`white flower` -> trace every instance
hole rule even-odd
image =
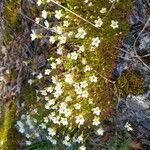
[[[86,65],[84,71],[84,72],[91,71],[93,69],[88,65]]]
[[[58,37],[58,38],[60,42],[60,44],[65,44],[67,39],[66,36],[62,35]]]
[[[69,22],[65,20],[64,22],[63,20],[63,26],[68,27],[69,26]]]
[[[127,122],[125,125],[125,127],[127,130],[128,131],[132,131],[134,129],[130,126],[132,125]]]
[[[69,125],[68,124],[67,118],[63,118],[63,116],[60,121],[60,123],[62,123],[65,127],[65,125]]]
[[[45,20],[47,17],[47,11],[43,10],[42,12],[42,16]]]
[[[60,46],[57,50],[57,54],[60,55],[64,54],[63,53],[62,48]]]
[[[37,78],[39,79],[43,78],[43,76],[41,72],[38,76],[37,74]]]
[[[41,91],[41,95],[46,96],[47,95],[47,91],[45,90],[41,90],[40,93]]]
[[[31,136],[28,134],[26,134],[25,137],[29,139]]]
[[[40,136],[39,133],[35,133],[35,137],[39,137]]]
[[[49,40],[52,44],[55,43],[56,40],[54,36],[50,36]]]
[[[57,81],[55,88],[56,92],[57,91],[61,90],[62,86],[62,83],[58,82]]]
[[[45,100],[48,101],[51,99],[47,96],[45,96]],[[47,90],[47,92],[48,92],[48,91]]]
[[[88,91],[84,90],[84,92],[83,90],[81,95],[83,98],[87,98],[89,95]]]
[[[1,142],[0,140],[0,142],[1,147],[4,143],[3,139]]]
[[[53,87],[49,87],[45,90],[47,90],[47,92],[51,93],[53,91]]]
[[[44,117],[44,122],[47,123],[48,123],[49,119],[48,121],[48,117]]]
[[[110,27],[111,26],[114,30],[115,29],[119,27],[118,25],[118,21],[116,21],[112,20],[111,23]]]
[[[44,22],[44,25],[47,27],[45,28],[49,28],[49,23],[46,19]]]
[[[76,119],[76,121],[75,122],[80,125],[83,125],[85,120],[84,121],[84,117],[81,115],[75,117]]]
[[[58,20],[62,17],[62,13],[61,10],[56,10],[55,13],[55,18],[59,19]]]
[[[97,134],[102,136],[104,132],[103,128],[99,128],[96,132]]]
[[[51,71],[50,69],[46,69],[45,71],[45,75],[50,75]]]
[[[35,31],[32,30],[32,33],[30,35],[32,41],[34,41],[37,37],[37,36],[35,32]]]
[[[87,34],[83,28],[79,28],[78,31],[78,32],[75,36],[75,38],[79,38],[84,39],[85,35]]]
[[[89,1],[90,0],[86,0],[83,2],[87,4]]]
[[[94,117],[93,121],[93,125],[97,126],[101,123],[100,122],[98,117]]]
[[[93,99],[90,99],[88,100],[89,104],[93,104]]]
[[[81,107],[82,106],[78,103],[77,103],[74,105],[75,109],[79,110]]]
[[[89,78],[91,82],[97,82],[97,77],[93,75],[94,76],[90,76]]]
[[[99,108],[100,107],[97,107],[92,109],[93,113],[93,114],[100,115],[101,111]]]
[[[63,114],[65,109],[66,111],[67,103],[65,102],[61,102],[59,106],[60,110],[63,110]]]
[[[71,143],[66,140],[63,140],[63,144],[69,147],[71,146]]]
[[[71,96],[67,96],[66,99],[67,102],[72,101],[72,100]]]
[[[66,74],[65,77],[65,82],[69,84],[73,84],[73,82],[72,75],[70,74]]]
[[[61,108],[65,109],[67,107],[67,103],[65,102],[61,102],[60,105]]]
[[[65,117],[69,117],[70,116],[72,112],[71,109],[66,109],[64,112]]]
[[[48,101],[48,103],[50,106],[55,104],[55,100],[53,99],[52,99]]]
[[[92,41],[92,46],[97,47],[98,47],[101,41],[100,41],[99,37],[95,37],[97,38],[93,38]]]
[[[68,37],[72,37],[73,34],[75,34],[71,31],[69,32],[68,33]]]
[[[80,143],[83,142],[83,134],[82,134],[77,138],[76,142]]]
[[[118,2],[120,0],[109,0],[110,3]]]
[[[26,143],[27,145],[31,145],[33,143],[30,141],[26,141]]]
[[[57,27],[53,27],[54,31],[60,35],[63,33],[62,27],[60,26],[55,26]]]
[[[103,24],[103,22],[101,18],[98,18],[98,19],[94,21],[95,23],[96,28],[97,27],[101,27]]]
[[[40,18],[36,18],[35,21],[38,25],[40,21]]]
[[[80,148],[79,146],[79,150],[86,150],[86,148],[83,144]]]
[[[20,134],[21,133],[25,133],[25,129],[22,127],[20,128],[19,129]]]
[[[82,46],[80,46],[78,51],[80,52],[78,53],[84,52],[85,48],[83,44]]]
[[[55,139],[51,139],[52,144],[55,145],[57,144],[57,141]]]
[[[56,130],[52,128],[48,128],[48,133],[51,137],[52,136],[56,135]]]
[[[75,52],[73,52],[70,54],[71,56],[70,55],[71,59],[76,60],[77,60],[78,56],[79,55]]]
[[[56,63],[53,62],[51,65],[52,70],[53,69],[56,69]]]
[[[54,124],[59,124],[60,126],[59,117],[59,116],[55,117],[51,117],[51,121],[52,120]],[[50,119],[50,116],[49,117]]]
[[[53,76],[52,76],[51,80],[52,78],[52,83],[56,84],[57,82],[57,78]]]
[[[82,87],[75,87],[75,89],[76,93],[80,95],[81,98],[82,91],[83,92],[81,88]]]
[[[63,90],[61,89],[58,90],[53,93],[53,94],[56,99],[57,97],[58,99],[59,95],[60,97],[63,92]]]
[[[50,109],[50,105],[48,104],[49,103],[45,104],[45,109],[49,110]]]
[[[106,8],[102,8],[100,11],[100,13],[103,13],[101,14],[106,13],[107,9],[106,11]]]
[[[86,81],[82,81],[81,83],[80,81],[80,87],[82,88],[86,88],[88,85]]]
[[[29,79],[28,82],[31,86],[32,85],[34,81],[35,80]]]
[[[19,128],[23,128],[24,126],[24,125],[21,121],[17,121],[17,124]]]
[[[88,64],[87,63],[86,59],[84,58],[82,58],[81,63],[84,65]]]
[[[56,64],[60,65],[62,62],[63,61],[59,58],[56,59]]]
[[[55,100],[53,99],[51,100],[50,100],[45,104],[45,108],[48,109],[50,109],[50,105],[51,106],[55,104]]]
[[[88,5],[89,7],[93,5],[93,3],[91,1]]]
[[[38,0],[37,3],[38,7],[39,6],[42,4],[42,0]]]
[[[68,141],[70,140],[70,138],[67,134],[67,136],[65,136],[65,140]]]
[[[46,124],[45,123],[41,123],[40,125],[42,129],[46,129]]]

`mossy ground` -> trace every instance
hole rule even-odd
[[[117,79],[116,83],[117,91],[117,95],[120,97],[124,97],[130,94],[133,95],[138,95],[143,93],[144,91],[144,79],[140,73],[136,71],[132,70],[127,70],[123,72],[121,76]]]

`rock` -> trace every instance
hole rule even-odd
[[[127,95],[127,96],[123,98],[124,97],[119,98],[119,102],[117,106],[118,116],[116,124],[119,129],[124,129],[124,125],[129,121],[132,125],[137,127],[136,135],[140,135],[140,137],[144,137],[142,136],[145,135],[144,141],[148,140],[147,139],[147,138],[150,134],[150,85],[150,56],[145,56],[150,54],[150,23],[148,23],[144,30],[142,30],[144,27],[150,15],[148,12],[149,7],[149,3],[148,1],[138,0],[134,0],[133,3],[133,11],[129,19],[131,25],[131,29],[129,34],[127,36],[123,41],[119,56],[118,63],[114,71],[115,80],[120,77],[125,70],[129,70],[129,69],[138,71],[142,75],[144,79],[145,89],[143,93],[139,95]],[[137,53],[141,59],[140,61],[136,56]],[[136,44],[135,42],[136,39]],[[145,144],[144,142],[142,143]]]
[[[130,95],[125,98],[121,99],[118,104],[118,106],[117,108],[119,112],[119,116],[117,124],[119,128],[123,128],[127,120],[136,126],[137,126],[140,132],[143,133],[150,135],[150,102],[150,93],[145,94],[136,96]]]

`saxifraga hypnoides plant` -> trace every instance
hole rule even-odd
[[[113,84],[113,82],[108,79],[113,66],[112,63],[116,58],[116,51],[115,47],[119,41],[115,39],[121,38],[127,31],[126,21],[122,17],[124,14],[124,10],[130,2],[128,1],[110,0],[61,0],[38,0],[37,4],[42,10],[39,17],[34,20],[38,27],[44,28],[49,34],[42,33],[41,30],[37,30],[33,29],[31,35],[32,41],[36,40],[45,39],[49,41],[49,44],[54,44],[57,48],[49,51],[49,56],[51,56],[47,59],[48,67],[42,71],[37,72],[33,72],[33,78],[29,79],[28,83],[31,84],[41,83],[51,79],[50,84],[46,83],[44,87],[36,91],[37,98],[36,103],[31,106],[30,107],[25,114],[21,115],[21,119],[17,122],[16,126],[21,133],[25,135],[26,139],[26,144],[30,145],[35,142],[35,139],[41,139],[50,141],[54,145],[61,144],[68,149],[74,145],[77,145],[79,150],[85,150],[86,148],[85,142],[91,130],[94,130],[97,135],[103,135],[104,131],[101,122],[106,117],[105,115],[113,103],[112,100],[112,96],[109,95],[108,84]],[[53,5],[56,5],[55,11],[50,11],[49,7]]]

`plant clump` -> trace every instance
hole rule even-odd
[[[80,150],[86,150],[85,143],[91,130],[94,129],[96,134],[103,135],[104,130],[100,122],[106,117],[105,115],[112,106],[113,105],[112,96],[109,87],[113,83],[109,78],[114,64],[111,62],[114,62],[117,56],[116,48],[119,44],[119,41],[126,32],[128,26],[124,18],[126,17],[125,13],[129,10],[130,1],[107,0],[107,2],[103,0],[84,1],[68,0],[59,1],[47,0],[38,0],[37,5],[43,9],[41,12],[40,17],[35,18],[35,23],[43,27],[44,29],[52,32],[52,34],[41,33],[37,30],[32,29],[31,38],[33,41],[43,39],[43,38],[49,41],[49,43],[57,47],[56,49],[51,49],[49,53],[49,57],[47,60],[48,67],[40,72],[32,72],[33,77],[28,81],[31,85],[38,82],[45,84],[38,90],[36,90],[37,99],[35,104],[31,105],[30,109],[26,113],[22,115],[16,126],[17,126],[19,131],[26,136],[26,144],[31,145],[34,140],[42,135],[43,138],[48,140],[54,145],[61,144],[67,147],[73,147],[74,145],[78,145]],[[54,3],[59,8],[54,11],[49,11],[50,4]],[[51,21],[55,18],[55,22],[51,25]],[[50,79],[51,81],[48,85],[47,81]],[[124,5],[127,6],[125,10]]]

